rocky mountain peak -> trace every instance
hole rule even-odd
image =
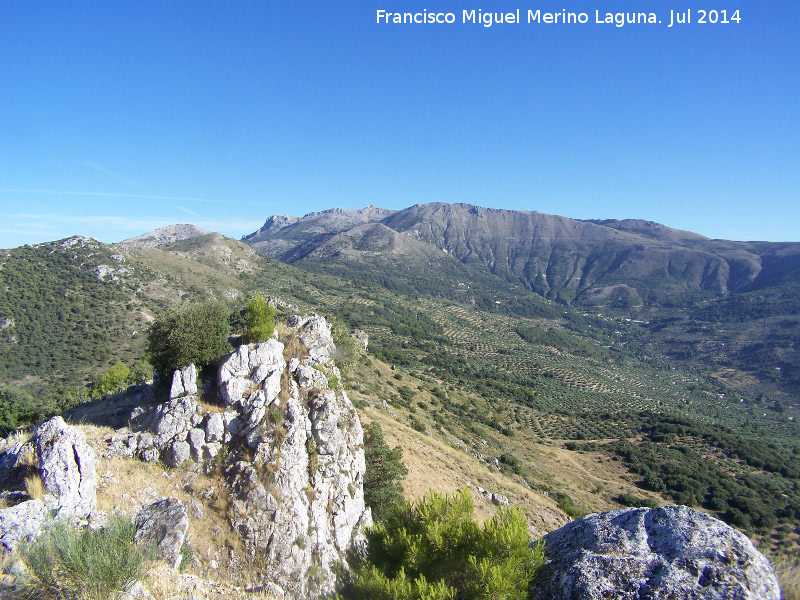
[[[191,224],[176,224],[159,228],[151,232],[125,240],[121,243],[126,244],[155,247],[173,242],[209,234],[211,232]]]

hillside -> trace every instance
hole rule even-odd
[[[584,311],[539,297],[519,284],[509,285],[479,266],[466,264],[418,239],[377,223],[363,223],[331,236],[295,264],[285,264],[258,253],[245,244],[212,233],[152,247],[126,243],[110,246],[79,239],[8,251],[1,275],[8,291],[5,318],[19,324],[37,315],[50,338],[26,338],[26,353],[51,356],[46,369],[3,353],[4,382],[65,409],[89,399],[87,386],[118,360],[132,367],[143,352],[146,324],[171,306],[214,298],[225,300],[234,314],[256,290],[307,310],[321,312],[369,334],[368,352],[346,384],[363,417],[385,423],[389,440],[403,446],[412,468],[405,492],[419,495],[433,479],[448,492],[470,484],[525,502],[525,488],[573,513],[617,507],[621,502],[676,501],[701,506],[760,537],[777,547],[794,548],[795,536],[784,532],[800,518],[794,495],[798,406],[780,387],[742,403],[722,374],[647,349],[677,321],[656,329],[636,317]],[[114,294],[112,299],[79,320],[58,320],[59,296],[43,293],[18,274],[34,267],[58,275],[61,284],[75,290],[78,306],[90,308],[93,295]],[[90,355],[78,365],[67,355],[50,351],[65,347],[88,326],[111,337],[108,355]],[[466,452],[472,459],[440,460],[449,451]],[[495,475],[470,475],[470,463]],[[326,253],[327,243],[335,245],[337,256]],[[532,508],[528,520],[536,527],[536,512]],[[38,304],[13,299],[38,297]],[[87,351],[94,348],[91,337],[84,341]],[[669,455],[667,464],[654,458]]]
[[[690,369],[710,368],[713,373],[723,373],[726,384],[745,396],[797,395],[800,384],[800,350],[793,342],[800,331],[800,244],[713,240],[644,220],[581,221],[537,212],[496,210],[466,204],[421,204],[399,211],[361,210],[325,211],[301,217],[270,217],[263,229],[243,239],[260,251],[303,269],[376,282],[389,289],[411,288],[422,294],[475,303],[488,310],[496,303],[524,317],[543,313],[534,296],[547,298],[566,306],[651,323],[653,334],[637,351],[683,362]],[[363,237],[367,220],[372,236]],[[383,246],[374,244],[378,230]],[[397,240],[389,247],[386,240]]]

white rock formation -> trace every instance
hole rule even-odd
[[[45,491],[45,506],[49,509],[54,510],[58,516],[68,516],[87,519],[96,509],[96,480],[94,452],[86,442],[83,432],[74,427],[67,426],[62,417],[56,416],[41,425],[34,431],[33,438],[39,460],[39,467]]]
[[[285,346],[275,339],[239,348],[222,361],[218,372],[219,395],[226,411],[203,413],[193,394],[177,396],[152,409],[138,412],[132,421],[139,431],[119,430],[111,439],[110,450],[120,455],[148,460],[159,457],[167,464],[176,468],[188,460],[210,469],[225,444],[227,448],[222,465],[232,497],[231,523],[251,552],[264,554],[271,579],[262,583],[273,591],[281,590],[287,600],[313,598],[334,592],[337,566],[343,564],[347,550],[364,541],[363,529],[371,524],[371,513],[364,503],[363,484],[365,465],[362,428],[355,410],[345,392],[329,389],[328,378],[341,376],[332,359],[336,349],[330,335],[330,325],[319,315],[289,318],[290,326],[305,350],[294,356],[284,356]],[[171,395],[187,393],[187,369],[176,371]]]

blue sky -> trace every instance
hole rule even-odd
[[[29,2],[3,0],[0,13],[0,248],[84,234],[112,243],[170,223],[189,222],[237,238],[256,229],[270,214],[301,214],[333,207],[359,208],[370,204],[395,209],[431,201],[464,202],[499,208],[535,210],[578,218],[644,218],[718,238],[800,241],[800,3],[788,0],[699,3],[692,1],[565,0],[561,3],[413,1],[267,2]],[[395,12],[453,12],[456,24],[376,24],[377,9]],[[462,10],[520,11],[523,23],[485,26],[462,22]],[[662,24],[614,26],[594,23],[596,12],[655,12]],[[590,21],[583,25],[527,24],[527,10],[586,12]],[[699,9],[740,10],[741,23],[698,25]],[[670,12],[692,9],[693,24],[669,26]]]

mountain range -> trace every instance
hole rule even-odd
[[[649,304],[684,305],[693,295],[707,293],[718,295],[751,292],[800,283],[800,243],[740,242],[707,239],[701,235],[642,220],[578,220],[536,212],[492,209],[464,204],[419,204],[397,212],[370,206],[358,210],[333,209],[297,217],[277,215],[269,217],[263,227],[242,239],[249,245],[284,262],[295,263],[335,259],[370,261],[371,255],[388,252],[406,261],[428,260],[447,264],[449,258],[517,284],[550,299],[582,306],[615,306],[627,308]]]

